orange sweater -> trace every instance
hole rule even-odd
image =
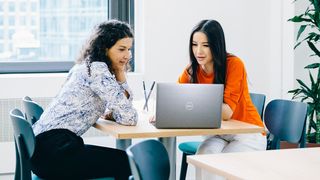
[[[227,56],[227,64],[226,79],[224,93],[224,103],[228,104],[232,110],[233,114],[231,118],[234,119],[263,127],[264,127],[263,123],[255,107],[251,101],[248,88],[247,81],[247,76],[245,68],[243,63],[238,57],[234,56]],[[210,74],[206,74],[199,65],[197,73],[198,82],[204,84],[212,84],[214,77],[214,73]],[[187,71],[188,68],[186,68],[179,78],[178,83],[190,83],[190,77]]]

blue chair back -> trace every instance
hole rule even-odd
[[[287,100],[281,100],[280,99],[269,102],[265,110],[264,120],[267,128],[272,135],[271,144],[269,149],[280,149],[280,141],[286,141],[290,143],[299,143],[299,147],[305,147],[305,130],[307,114],[307,104],[302,102],[298,102]]]
[[[170,173],[170,167],[168,154],[165,148],[161,142],[154,140],[146,140],[128,147],[126,151],[129,159],[130,165],[134,180],[168,180]]]
[[[28,121],[32,124],[33,124],[39,119],[43,112],[43,108],[37,103],[30,98],[31,97],[25,96],[23,99],[23,103],[25,110],[25,116]]]
[[[31,180],[31,168],[30,159],[32,156],[34,152],[35,148],[35,136],[33,132],[33,130],[30,123],[25,119],[22,112],[18,109],[13,109],[10,113],[10,115],[12,122],[14,133],[14,138],[16,150],[16,165],[15,180]]]
[[[252,102],[256,108],[262,120],[263,116],[263,111],[264,109],[266,96],[264,94],[250,93],[250,97]]]

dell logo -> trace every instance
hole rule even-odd
[[[192,102],[191,101],[187,101],[189,102],[186,102],[185,107],[185,109],[189,111],[193,110],[194,106]]]

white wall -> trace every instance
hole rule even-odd
[[[222,25],[225,32],[227,47],[228,51],[237,55],[244,61],[247,69],[251,91],[259,92],[267,94],[267,99],[286,97],[286,92],[293,87],[293,48],[293,38],[294,24],[286,21],[294,15],[294,7],[291,0],[235,0],[229,1],[211,0],[136,0],[136,23],[135,27],[136,35],[136,58],[137,62],[140,66],[138,69],[140,74],[129,75],[129,82],[136,93],[137,97],[141,97],[142,80],[162,82],[175,82],[180,74],[188,63],[188,43],[189,35],[193,26],[202,19],[217,19]],[[34,75],[0,75],[0,98],[19,97],[26,95],[33,97],[54,96],[61,86],[65,78],[65,74],[38,74]],[[26,77],[26,79],[20,79]]]
[[[217,19],[222,25],[225,32],[227,46],[227,50],[239,56],[245,62],[250,83],[250,90],[267,94],[268,99],[277,98],[286,98],[286,92],[293,87],[293,31],[294,26],[286,21],[294,14],[294,7],[290,0],[235,0],[231,1],[211,0],[195,0],[191,1],[179,0],[143,0],[137,2],[137,10],[141,18],[137,19],[136,31],[144,33],[138,44],[139,53],[143,54],[145,69],[144,78],[150,80],[175,82],[188,62],[188,43],[189,35],[193,26],[202,19]]]

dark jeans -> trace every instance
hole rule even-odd
[[[84,144],[82,138],[78,136],[74,133],[66,129],[55,129],[40,134],[36,136],[36,147],[35,152],[31,160],[33,172],[38,176],[47,179],[88,179],[102,177],[113,177],[116,179],[127,179],[131,174],[129,163],[129,161],[125,152],[121,150],[110,148]]]

